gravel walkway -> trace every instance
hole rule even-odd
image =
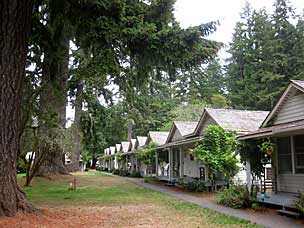
[[[200,198],[198,197],[192,196],[188,194],[174,191],[167,187],[162,186],[158,186],[151,184],[142,182],[142,179],[132,178],[126,178],[130,181],[136,184],[152,190],[153,190],[168,194],[182,200],[201,206],[201,207],[211,209],[226,215],[232,216],[244,219],[265,227],[274,228],[304,228],[304,226],[296,223],[296,219],[289,218],[284,216],[268,214],[253,214],[246,211],[229,208],[215,203],[209,200]]]

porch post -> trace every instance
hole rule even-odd
[[[155,157],[155,174],[157,178],[158,176],[158,153],[156,150]]]
[[[169,163],[169,180],[170,182],[173,176],[173,152],[172,148],[170,148],[168,149]]]
[[[126,155],[126,171],[128,171],[128,155]]]
[[[252,181],[251,178],[251,165],[249,161],[246,161],[246,177],[247,187],[250,192],[251,190]]]
[[[180,156],[180,163],[179,172],[180,170],[179,174],[180,178],[183,178],[184,174],[184,166],[183,162],[184,164],[183,160],[184,156],[184,151],[182,147],[180,147],[179,150],[180,154],[179,152]]]

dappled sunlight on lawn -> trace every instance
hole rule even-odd
[[[31,202],[37,207],[42,210],[42,215],[31,215],[19,213],[15,218],[0,218],[0,227],[34,227],[57,227],[61,228],[74,227],[142,227],[199,227],[203,228],[232,227],[239,227],[256,228],[257,226],[243,220],[226,216],[220,214],[189,203],[183,202],[165,194],[147,189],[134,184],[123,178],[107,175],[100,172],[90,171],[91,172],[77,173],[72,175],[60,176],[54,176],[47,178],[38,177],[33,180],[32,187],[28,188],[23,188]],[[77,183],[77,191],[68,190],[68,189],[74,178],[76,175]],[[21,185],[25,178],[18,178]]]

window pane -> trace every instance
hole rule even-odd
[[[278,148],[278,166],[279,173],[291,173],[292,171],[292,159],[291,152],[290,139],[289,137],[286,137],[282,138],[278,138],[277,142]]]
[[[289,137],[285,137],[283,138],[279,138],[277,139],[278,151],[278,155],[283,154],[291,154],[290,138]]]
[[[304,173],[304,135],[300,135],[298,136],[294,136],[294,141],[295,163],[295,169],[296,173]]]
[[[279,173],[291,173],[292,171],[292,166],[291,155],[281,155],[278,157]]]

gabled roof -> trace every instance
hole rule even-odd
[[[174,121],[170,130],[169,135],[166,141],[166,143],[170,142],[173,139],[176,132],[177,131],[179,132],[181,137],[183,138],[183,137],[192,133],[193,133],[198,123],[199,122],[181,121]]]
[[[139,148],[140,147],[144,147],[146,145],[147,141],[147,137],[145,136],[137,136],[137,140]]]
[[[111,146],[110,149],[111,155],[114,155],[116,151],[116,147],[115,146]]]
[[[122,148],[121,144],[116,144],[116,150],[118,153],[121,152]]]
[[[131,143],[129,142],[121,142],[123,152],[125,153],[129,151],[131,149],[130,146],[131,148]]]
[[[137,140],[136,139],[132,139],[130,140],[131,146],[131,150],[136,150],[137,148]]]
[[[105,151],[106,149],[106,154],[109,155],[110,153],[110,148],[106,148]]]
[[[166,140],[169,134],[169,132],[157,131],[150,131],[148,135],[149,141],[156,143],[158,145],[162,145],[166,143]]]
[[[239,134],[245,134],[257,130],[268,114],[270,112],[264,111],[253,111],[245,110],[225,109],[221,109],[205,108],[203,113],[197,126],[194,132],[188,136],[192,136],[199,135],[204,126],[205,121],[209,118],[213,118],[214,122],[226,130],[235,131]]]
[[[283,93],[278,101],[267,117],[266,117],[261,126],[262,127],[268,126],[270,121],[274,118],[276,117],[276,116],[280,111],[288,99],[288,97],[294,93],[295,89],[304,92],[304,81],[298,80],[291,80],[290,83]]]

